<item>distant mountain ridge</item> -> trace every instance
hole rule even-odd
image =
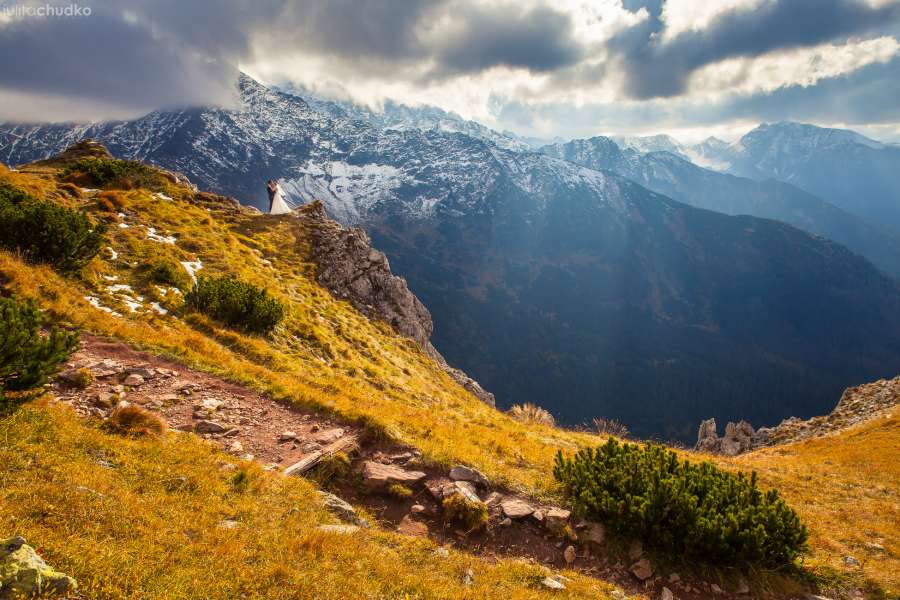
[[[264,86],[245,76],[239,82],[241,109],[202,108],[154,113],[133,121],[87,125],[0,125],[0,160],[15,163],[45,157],[88,135],[100,139],[116,155],[148,161],[186,174],[200,186],[264,207],[264,180],[277,177],[295,202],[322,201],[330,214],[345,224],[360,224],[434,316],[434,346],[496,395],[499,407],[529,401],[545,406],[564,423],[577,424],[598,415],[620,419],[638,434],[692,439],[698,421],[711,415],[722,421],[746,418],[760,424],[821,413],[846,386],[892,374],[900,360],[900,295],[897,284],[840,245],[774,221],[746,216],[735,217],[691,207],[649,190],[618,173],[577,165],[571,158],[508,149],[461,132],[381,128],[353,116],[321,112],[302,99]],[[623,152],[610,140],[602,144],[610,153]]]
[[[621,149],[611,138],[599,137],[545,146],[540,150],[549,155],[571,161],[589,168],[614,171],[650,189],[690,205],[733,215],[749,215],[783,221],[801,229],[839,242],[867,258],[885,272],[900,278],[900,234],[869,223],[792,185],[771,179],[759,181],[702,168],[683,157],[666,151],[639,152],[631,148]]]

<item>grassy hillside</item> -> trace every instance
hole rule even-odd
[[[14,254],[0,250],[0,278],[5,292],[33,298],[57,321],[129,343],[293,402],[363,424],[372,432],[420,448],[428,461],[446,465],[463,463],[479,467],[491,480],[534,496],[559,498],[551,467],[555,453],[603,442],[598,436],[516,421],[484,404],[457,385],[411,341],[370,320],[317,285],[308,254],[308,233],[297,218],[263,216],[219,198],[162,179],[149,188],[96,192],[65,182],[53,164],[11,171],[0,166],[0,180],[44,199],[86,209],[93,219],[109,221],[109,246],[76,278],[64,278],[48,267],[27,264]],[[432,545],[377,531],[347,538],[319,533],[312,526],[328,518],[311,502],[312,485],[265,474],[246,464],[252,483],[246,491],[233,490],[230,473],[215,466],[229,459],[188,435],[168,434],[162,442],[130,441],[103,432],[54,407],[39,404],[0,422],[0,479],[0,532],[16,531],[40,546],[53,566],[75,573],[99,597],[279,598],[296,589],[320,598],[463,598],[540,596],[540,567],[503,560],[490,565],[459,554],[436,561]],[[736,459],[713,459],[729,468],[758,469],[763,487],[778,486],[811,529],[811,552],[805,563],[818,575],[847,584],[856,581],[897,594],[898,473],[896,464],[900,434],[896,419],[838,437],[761,451]],[[287,317],[269,338],[235,333],[204,317],[182,311],[179,291],[153,281],[151,266],[202,262],[201,274],[232,274],[267,289],[287,306]],[[570,597],[603,597],[603,584],[571,576]],[[217,523],[236,516],[243,526],[223,531]],[[885,552],[863,550],[867,540],[881,540]],[[842,565],[848,553],[863,561],[862,569]],[[470,564],[476,573],[474,587],[461,583]]]

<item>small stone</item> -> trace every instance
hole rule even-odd
[[[545,518],[544,513],[542,510],[534,510],[531,515],[531,517],[540,523],[543,523]]]
[[[573,545],[568,545],[564,551],[563,556],[568,566],[574,563],[576,556],[576,551]]]
[[[545,518],[549,521],[554,521],[558,522],[563,521],[567,521],[570,517],[571,511],[564,509],[556,507],[550,507],[544,514]]]
[[[367,521],[359,517],[354,507],[339,497],[328,492],[320,491],[319,494],[323,501],[324,506],[341,519],[346,522],[359,526],[368,526]]]
[[[218,524],[219,528],[228,530],[237,528],[241,525],[237,520],[231,519],[224,519]]]
[[[861,564],[859,560],[854,557],[850,556],[845,556],[844,561],[845,566],[852,567],[857,567]]]
[[[749,594],[750,590],[749,586],[746,580],[745,581],[742,577],[738,582],[735,592],[740,595]]]
[[[502,520],[501,520],[499,524],[504,527],[508,527],[512,525],[512,519],[508,517],[507,517]]]
[[[139,386],[143,384],[145,380],[141,375],[134,374],[130,374],[124,379],[123,383],[124,385],[134,387]]]
[[[711,585],[710,583],[710,588],[713,593],[720,594],[724,593],[721,587],[714,583],[712,583]]]
[[[344,436],[344,429],[340,428],[335,428],[320,432],[313,438],[318,442],[324,445],[330,444]]]
[[[653,570],[649,560],[646,558],[642,558],[632,565],[630,570],[639,580],[643,581],[651,577],[653,573]]]
[[[565,585],[561,582],[551,577],[545,577],[542,581],[542,585],[548,589],[557,590],[564,590],[566,589]]]
[[[369,489],[383,488],[393,483],[408,484],[415,484],[425,479],[426,475],[424,472],[414,471],[407,471],[394,465],[387,465],[371,461],[366,461],[363,466],[362,476],[365,484]]]
[[[672,572],[668,577],[668,581],[671,583],[677,583],[681,581],[680,575],[676,572]]]
[[[360,529],[359,526],[347,524],[326,524],[317,526],[317,530],[329,533],[333,533],[341,535],[347,535],[355,533]]]
[[[667,587],[663,587],[660,593],[659,600],[674,600],[674,595],[672,591]]]
[[[114,405],[118,398],[115,394],[107,392],[98,392],[94,398],[94,405],[100,408],[111,409]]]
[[[129,374],[137,375],[145,379],[150,379],[156,376],[156,371],[143,367],[128,369]]]
[[[450,470],[449,476],[451,480],[458,481],[468,481],[484,487],[488,487],[489,483],[487,478],[482,473],[476,469],[462,465],[457,465]]]
[[[236,427],[232,427],[223,433],[222,435],[227,438],[234,437],[240,434],[241,430],[241,429]]]
[[[469,586],[473,585],[474,581],[474,571],[470,568],[465,571],[463,581],[464,585]]]
[[[413,514],[418,514],[423,512],[426,510],[424,506],[420,504],[415,504],[410,507],[410,512]]]
[[[640,541],[635,541],[631,543],[628,552],[628,557],[633,561],[639,560],[643,554],[643,550],[642,545]]]
[[[435,555],[440,557],[445,558],[449,557],[449,551],[444,547],[443,546],[436,548],[436,549],[434,553]]]
[[[485,503],[489,506],[493,506],[498,505],[501,501],[503,497],[501,493],[495,492],[491,492],[485,499]]]
[[[580,538],[599,545],[604,543],[605,535],[605,527],[600,523],[591,522],[584,533],[580,535]]]
[[[503,514],[507,517],[515,519],[527,517],[534,512],[534,508],[523,500],[516,498],[505,498],[500,504]]]
[[[321,449],[321,445],[316,442],[305,442],[300,448],[302,452],[307,453],[315,451]]]
[[[228,446],[228,451],[232,453],[238,454],[244,451],[244,447],[240,441],[234,441]]]
[[[282,443],[290,441],[297,439],[297,434],[292,431],[283,431],[278,437],[278,443]]]
[[[452,483],[452,490],[444,494],[445,498],[454,494],[460,494],[468,503],[481,504],[481,500],[476,491],[475,486],[472,482],[466,481],[456,481]]]
[[[198,433],[221,433],[227,430],[225,427],[219,423],[214,421],[204,419],[196,422],[193,429]]]

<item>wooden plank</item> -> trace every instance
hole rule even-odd
[[[352,452],[358,447],[358,441],[355,435],[346,435],[325,447],[306,455],[298,461],[285,469],[283,473],[288,476],[301,476],[317,465],[322,459],[333,455],[339,452]]]

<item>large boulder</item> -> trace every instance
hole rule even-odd
[[[716,422],[714,418],[710,418],[701,422],[698,433],[698,438],[695,449],[699,451],[712,452],[718,452],[720,448],[720,439],[718,438]]]
[[[50,567],[21,536],[0,541],[0,600],[9,600],[16,598],[50,594],[60,598],[76,591],[77,583],[75,579]]]

